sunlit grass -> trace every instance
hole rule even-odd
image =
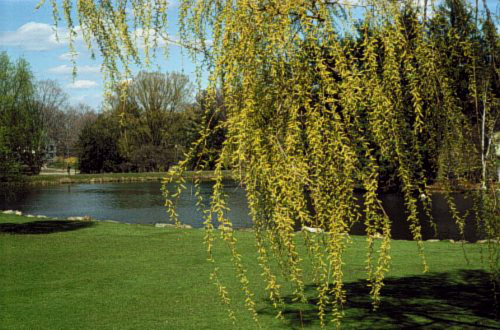
[[[231,265],[229,254],[220,243],[216,246],[215,255],[220,274],[232,295],[237,318],[237,326],[232,324],[218,298],[216,288],[209,279],[211,267],[206,260],[202,230],[156,228],[152,226],[94,222],[65,222],[0,214],[0,329],[202,329],[255,329],[255,324],[241,303],[243,296]],[[447,242],[426,243],[425,248],[431,273],[424,275],[415,242],[393,241],[392,246],[393,265],[382,293],[384,297],[378,312],[372,312],[369,295],[364,282],[366,249],[363,237],[352,237],[344,271],[348,293],[344,322],[345,328],[368,329],[381,329],[424,326],[435,328],[475,328],[484,325],[499,327],[500,323],[494,320],[494,308],[487,274],[481,260],[486,251],[484,245],[467,243],[464,248],[471,263],[466,264],[461,246]],[[285,321],[277,320],[260,283],[260,269],[256,262],[256,251],[252,232],[237,232],[236,236],[250,279],[263,329],[288,328],[319,328],[314,303],[315,286],[308,282],[309,305],[293,303],[290,296],[286,296]],[[306,274],[310,271],[306,256],[304,262]],[[291,292],[286,286],[284,292]]]

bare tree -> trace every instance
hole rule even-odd
[[[43,80],[36,83],[35,88],[35,92],[34,105],[38,108],[40,115],[40,124],[45,136],[45,144],[50,158],[52,155],[52,148],[59,148],[60,141],[64,139],[63,135],[64,133],[65,120],[63,111],[61,110],[67,106],[68,96],[55,80]]]
[[[169,125],[172,118],[171,113],[183,111],[191,99],[192,87],[187,76],[183,74],[178,73],[140,72],[130,85],[127,94],[127,105],[139,122],[143,128],[142,133],[144,141],[155,146],[161,145],[164,138],[165,130]]]
[[[68,99],[68,95],[66,94],[55,80],[43,80],[36,83],[36,101],[41,110],[42,118],[42,123],[44,127],[48,132],[50,138],[53,138],[52,134],[57,130],[57,126],[60,124],[57,112],[62,110],[67,105]]]
[[[80,102],[79,104],[67,107],[63,113],[63,124],[62,126],[64,139],[63,137],[60,144],[63,150],[60,152],[66,156],[72,156],[76,155],[75,147],[77,143],[80,132],[86,124],[94,122],[97,118],[97,114],[91,106]]]
[[[84,103],[80,103],[76,105],[69,105],[68,100],[68,96],[55,80],[41,80],[36,85],[36,94],[35,101],[41,112],[41,123],[45,132],[48,144],[56,145],[57,154],[66,157],[71,156],[75,154],[74,147],[78,139],[78,136],[85,123],[95,121],[97,115],[93,108]]]

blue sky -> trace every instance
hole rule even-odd
[[[38,80],[51,79],[58,81],[61,87],[68,93],[70,103],[75,104],[82,102],[98,109],[102,103],[103,85],[102,75],[100,71],[101,59],[91,60],[89,52],[81,42],[76,42],[76,48],[78,55],[76,62],[79,74],[74,81],[72,74],[72,64],[68,55],[69,49],[63,39],[57,43],[53,29],[53,21],[51,8],[49,4],[44,5],[41,9],[35,11],[35,7],[39,0],[0,0],[0,52],[5,50],[12,59],[23,57],[31,63],[33,73]],[[154,64],[153,70],[158,65],[161,71],[180,71],[189,76],[191,80],[195,83],[195,66],[191,61],[186,51],[175,45],[171,45],[168,58],[164,58],[160,53]],[[178,39],[178,28],[177,24],[178,12],[176,1],[172,1],[168,11],[169,25],[167,32],[172,39]],[[498,15],[499,7],[497,0],[487,0],[490,10]],[[64,28],[61,22],[60,28]],[[64,35],[63,29],[60,34]]]
[[[53,19],[50,4],[46,4],[38,10],[34,10],[39,0],[0,0],[0,52],[5,51],[12,60],[22,57],[29,61],[33,72],[37,80],[52,79],[58,81],[59,85],[68,93],[70,104],[85,103],[97,109],[101,106],[104,83],[100,71],[101,59],[97,56],[95,60],[91,60],[90,53],[82,43],[77,41],[75,44],[78,55],[76,59],[78,74],[76,78],[72,77],[72,64],[70,60],[68,45],[62,38],[57,42],[53,28]],[[186,51],[175,45],[171,45],[169,49],[169,57],[165,58],[160,51],[150,70],[155,70],[159,67],[161,71],[180,71],[189,76],[193,83],[195,82],[195,67]],[[169,27],[167,33],[174,39],[178,39],[178,33],[177,18],[178,10],[175,0],[168,10]],[[61,22],[59,37],[64,36],[64,26]]]

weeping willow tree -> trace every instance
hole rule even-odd
[[[351,6],[348,1],[307,0],[198,0],[182,0],[180,6],[181,45],[210,70],[208,94],[215,103],[217,93],[222,93],[227,120],[214,128],[209,124],[175,173],[164,181],[180,183],[174,193],[164,189],[170,217],[178,222],[175,205],[183,187],[182,173],[193,160],[205,159],[195,163],[200,171],[206,166],[206,141],[217,130],[226,130],[222,151],[214,158],[216,179],[204,223],[206,231],[205,243],[213,269],[211,276],[233,319],[230,294],[218,274],[213,249],[216,240],[221,239],[227,243],[245,297],[245,305],[257,321],[256,305],[232,228],[222,181],[222,169],[230,168],[245,188],[255,229],[258,257],[269,297],[279,316],[284,306],[283,281],[291,283],[296,301],[306,301],[304,286],[311,280],[317,285],[318,318],[324,326],[329,308],[333,322],[339,326],[346,297],[343,278],[344,255],[351,243],[348,233],[355,222],[365,223],[367,252],[366,271],[374,308],[378,307],[384,277],[390,267],[391,221],[382,205],[379,194],[383,168],[390,168],[403,194],[410,228],[421,258],[424,272],[428,270],[422,241],[419,205],[430,215],[429,179],[434,180],[433,172],[447,190],[460,183],[492,156],[486,157],[484,142],[493,132],[498,111],[498,96],[490,86],[478,84],[475,45],[462,42],[457,30],[448,30],[448,48],[467,57],[465,74],[477,112],[482,112],[483,130],[476,136],[477,120],[470,120],[455,90],[456,81],[443,64],[447,61],[446,52],[429,30],[427,20],[439,18],[432,1],[357,1]],[[165,34],[167,2],[140,0],[78,0],[76,10],[84,40],[103,55],[105,72],[110,81],[120,78],[119,70],[128,74],[130,61],[141,61],[138,44],[143,45],[146,61],[162,44],[174,42]],[[493,283],[498,284],[498,256],[499,216],[494,184],[485,173],[479,177],[484,189],[478,191],[477,221],[489,240],[489,263]],[[72,1],[64,0],[62,6],[67,25],[74,32]],[[498,59],[498,33],[490,31],[490,57]],[[452,198],[448,198],[453,215],[462,234],[465,222],[456,211]],[[306,260],[298,251],[298,239],[303,239],[311,258]],[[313,279],[306,278],[303,267],[310,259],[314,270]],[[311,227],[323,233],[296,232],[301,227]],[[493,64],[492,79],[498,79],[499,69]],[[59,5],[53,0],[54,15],[58,16]],[[493,21],[486,7],[484,21]],[[354,190],[363,191],[361,204]],[[199,206],[205,203],[197,193]],[[215,231],[214,217],[220,225]]]

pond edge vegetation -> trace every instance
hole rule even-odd
[[[11,185],[43,185],[66,184],[106,183],[121,182],[139,182],[156,181],[161,182],[164,178],[168,177],[168,172],[141,172],[139,173],[111,173],[89,174],[61,175],[47,175],[25,176],[15,181],[5,182],[1,183],[6,186]],[[183,177],[188,180],[199,180],[202,182],[209,182],[215,180],[215,176],[213,171],[194,172],[189,171],[183,174]],[[231,171],[224,171],[224,180],[232,180],[234,177]]]

